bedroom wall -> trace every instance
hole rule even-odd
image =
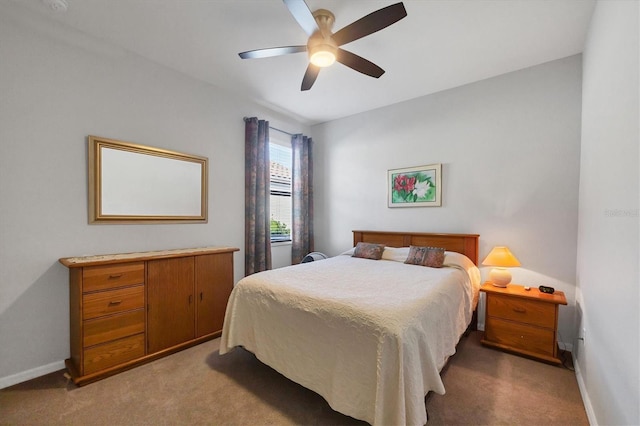
[[[244,247],[244,116],[256,116],[270,120],[273,126],[292,132],[309,132],[309,128],[291,119],[204,83],[189,78],[129,53],[31,15],[24,15],[17,7],[2,1],[0,8],[0,189],[0,352],[0,388],[62,368],[63,360],[69,356],[68,270],[57,262],[59,257],[215,245]],[[209,220],[207,224],[159,225],[87,225],[87,137],[91,134],[200,155],[209,157]],[[243,276],[244,254],[235,253],[235,280]]]
[[[316,249],[332,256],[352,246],[352,229],[469,233],[480,233],[480,261],[496,245],[508,245],[524,266],[512,270],[514,282],[532,286],[547,284],[566,293],[570,306],[560,308],[561,341],[571,344],[574,334],[574,303],[580,137],[581,89],[581,59],[578,55],[489,79],[347,118],[313,126],[315,174]],[[387,208],[387,169],[415,166],[441,162],[443,166],[443,207],[423,208]],[[488,269],[481,268],[486,278]]]
[[[581,166],[580,183],[577,279],[580,329],[584,328],[584,339],[574,352],[576,372],[591,424],[640,425],[640,346],[640,316],[638,310],[640,305],[639,242],[639,196],[640,192],[639,177],[639,22],[640,8],[637,1],[599,1],[595,9],[585,46],[584,59]]]

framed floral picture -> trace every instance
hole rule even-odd
[[[441,206],[442,180],[442,164],[433,164],[422,166],[388,170],[388,207],[418,207]]]

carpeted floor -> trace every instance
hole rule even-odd
[[[170,356],[89,385],[79,388],[68,382],[62,370],[0,391],[0,425],[167,425],[200,424],[230,425],[351,425],[364,423],[333,411],[320,396],[290,381],[260,362],[251,354],[239,348],[224,357],[218,355],[219,338]],[[461,340],[457,354],[451,358],[442,375],[447,391],[446,395],[429,394],[426,403],[430,425],[484,424],[489,425],[589,425],[573,371],[482,347],[479,343],[481,333],[475,332]]]

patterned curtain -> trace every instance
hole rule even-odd
[[[269,209],[270,197],[269,132],[269,125],[268,121],[253,118],[245,118],[245,276],[261,271],[271,269],[270,213]]]
[[[299,134],[292,136],[292,204],[293,208],[292,227],[292,264],[296,264],[300,263],[304,256],[309,253],[314,251],[313,212],[313,186],[312,139]]]

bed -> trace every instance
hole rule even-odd
[[[257,358],[290,379],[320,394],[334,410],[374,425],[420,425],[428,422],[423,398],[430,391],[445,394],[440,372],[470,323],[477,304],[480,274],[476,266],[478,257],[478,234],[438,234],[371,231],[353,231],[353,242],[383,244],[385,248],[380,260],[353,257],[353,249],[332,258],[253,274],[240,280],[234,289],[228,303],[220,345],[220,355],[240,346],[255,354]],[[444,267],[436,268],[404,264],[410,246],[430,246],[445,248]]]

